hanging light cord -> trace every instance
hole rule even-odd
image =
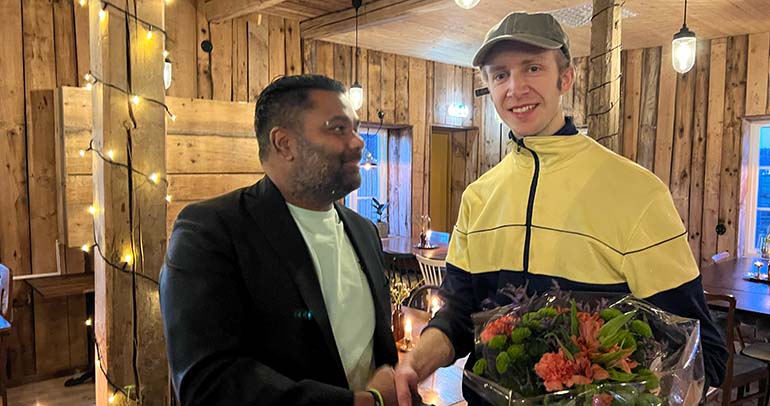
[[[358,83],[359,76],[358,72],[359,68],[359,64],[360,52],[358,42],[358,17],[360,5],[361,4],[355,1],[357,0],[353,0],[353,4],[355,8],[355,50],[356,54],[355,73],[355,83]]]
[[[687,8],[687,0],[685,0],[684,3],[684,11],[683,26],[686,27]]]

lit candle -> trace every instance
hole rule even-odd
[[[428,229],[426,233],[426,240],[429,244],[431,239],[432,230]]]
[[[754,265],[756,268],[756,273],[755,277],[758,278],[760,277],[760,270],[763,264],[763,262],[761,261],[756,261],[755,260]]]
[[[404,339],[408,341],[412,341],[412,323],[410,318],[406,318],[405,322],[404,331]]]

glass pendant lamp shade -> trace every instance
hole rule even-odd
[[[354,110],[358,110],[362,107],[364,96],[364,92],[362,86],[356,81],[349,90],[349,96],[352,106]]]
[[[675,70],[680,73],[686,73],[694,67],[696,52],[696,39],[695,34],[684,26],[679,32],[675,34],[672,43],[672,63]]]

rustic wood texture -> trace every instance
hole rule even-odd
[[[270,81],[269,72],[269,60],[268,56],[269,50],[269,30],[265,18],[260,18],[252,17],[247,21],[248,41],[248,101],[254,102],[263,88],[268,85]]]
[[[426,163],[429,159],[426,148],[430,132],[430,123],[427,115],[432,106],[429,101],[427,85],[427,65],[431,65],[431,62],[415,58],[409,58],[409,73],[408,77],[409,97],[409,121],[412,125],[412,177],[411,181],[412,185],[411,218],[412,224],[417,225],[421,214],[425,213],[424,208],[429,195],[427,191],[428,185],[425,181],[429,167]],[[419,227],[414,226],[412,230],[412,236],[419,232]],[[425,157],[423,159],[417,157]]]
[[[166,8],[166,28],[167,32],[166,43],[166,49],[169,53],[168,58],[172,65],[172,80],[171,85],[167,91],[167,95],[172,96],[192,98],[198,97],[198,80],[197,75],[199,42],[196,36],[196,6],[194,0],[176,0],[169,3]]]
[[[677,96],[677,102],[675,111],[673,153],[671,168],[670,188],[675,205],[686,228],[688,224],[689,212],[690,169],[692,150],[692,130],[695,84],[695,76],[696,72],[694,69],[678,77],[676,90]]]
[[[74,25],[76,45],[76,55],[72,56],[76,59],[78,86],[84,86],[86,83],[84,76],[90,69],[90,49],[89,38],[90,34],[89,23],[89,11],[88,7],[80,6],[77,0],[71,0],[79,5],[74,7]]]
[[[275,16],[267,16],[268,29],[269,65],[269,79],[272,81],[279,76],[285,75],[286,71],[285,29],[283,19]]]
[[[210,54],[211,64],[212,90],[212,97],[216,100],[232,100],[233,94],[233,54],[232,50],[233,40],[233,21],[223,21],[225,22],[209,23],[210,29],[211,41],[213,48]]]
[[[652,171],[654,167],[655,151],[655,136],[657,117],[658,93],[658,85],[661,66],[661,47],[645,49],[643,57],[641,98],[640,103],[639,136],[636,162]]]
[[[56,86],[77,86],[78,82],[77,76],[78,72],[76,53],[76,36],[74,14],[73,0],[52,1],[54,21],[55,55],[56,61]]]
[[[210,26],[204,14],[199,9],[196,13],[196,18],[197,50],[197,97],[204,99],[212,99],[213,95],[212,87],[211,54],[205,51],[201,45],[205,41],[211,41],[211,37]]]
[[[654,173],[668,186],[670,184],[674,127],[674,122],[676,102],[676,86],[677,74],[672,67],[671,45],[664,45],[662,49],[661,65],[659,84],[658,111],[658,117],[656,133]]]
[[[622,140],[622,154],[627,158],[633,160],[637,160],[637,149],[639,138],[640,127],[639,123],[641,99],[643,50],[639,49],[631,50],[626,53],[627,57],[623,78],[625,87],[623,102],[623,106],[624,114],[622,114],[623,119]]]
[[[593,9],[598,11],[592,19],[591,30],[591,42],[589,64],[587,107],[588,134],[608,148],[614,151],[619,152],[621,134],[619,133],[620,113],[620,64],[621,24],[621,8],[619,0],[593,0]]]
[[[700,41],[697,45],[696,65],[693,69],[695,76],[694,110],[692,122],[692,146],[690,175],[689,206],[688,231],[689,241],[694,258],[699,262],[702,233],[704,186],[707,128],[707,117],[709,93],[708,89],[709,81],[710,41]]]
[[[248,64],[249,60],[248,53],[248,41],[247,28],[248,20],[244,17],[239,17],[233,21],[232,60],[233,58],[232,85],[232,101],[244,102],[248,100]]]
[[[745,113],[746,93],[747,58],[748,40],[747,36],[729,37],[727,44],[727,58],[725,88],[724,118],[721,165],[719,222],[726,227],[726,233],[717,237],[717,252],[728,251],[736,256],[738,225],[738,196],[740,176],[740,161],[742,122],[742,117]]]

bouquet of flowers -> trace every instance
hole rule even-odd
[[[701,396],[704,380],[698,321],[679,317],[665,312],[643,301],[627,296],[611,302],[604,296],[565,292],[555,288],[544,295],[526,295],[526,288],[510,288],[501,289],[502,296],[511,300],[510,304],[473,315],[476,332],[476,361],[471,372],[465,371],[466,385],[494,405],[562,405],[567,406],[668,405],[697,404]]]

